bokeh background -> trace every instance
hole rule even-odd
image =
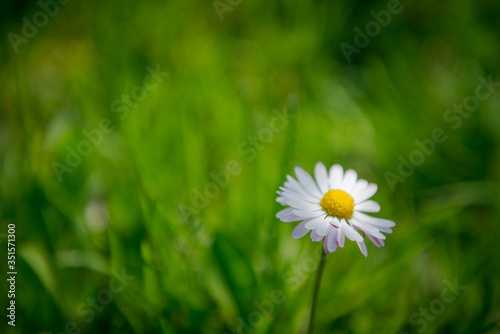
[[[0,53],[0,153],[1,185],[0,216],[2,333],[303,333],[306,328],[321,244],[290,238],[294,225],[277,221],[276,191],[297,164],[311,173],[317,161],[356,169],[360,177],[380,185],[374,198],[383,208],[377,216],[392,219],[398,223],[382,249],[369,244],[366,259],[352,242],[328,257],[318,303],[316,333],[500,333],[499,188],[500,154],[500,86],[465,118],[452,111],[453,122],[443,119],[448,109],[474,95],[482,77],[500,81],[500,4],[496,1],[401,1],[399,12],[348,63],[339,45],[344,42],[354,46],[355,30],[374,20],[371,13],[389,9],[388,1],[222,1],[218,10],[227,10],[220,17],[212,1],[123,1],[105,2],[72,0],[49,8],[54,14],[15,50],[8,33],[21,36],[25,17],[30,22],[43,6],[35,1],[1,2],[3,44]],[[408,159],[418,147],[415,141],[428,139],[440,127],[446,136],[413,172],[392,186],[387,182],[387,172],[399,175],[400,159]],[[7,224],[16,224],[16,327],[7,326]],[[104,119],[107,133],[95,134],[92,152],[67,166],[68,150],[84,149],[85,131],[99,130]],[[139,100],[121,100],[123,95],[140,92],[149,69],[163,72],[155,88],[146,90]],[[280,131],[268,131],[275,114],[288,115]],[[53,167],[56,162],[68,167],[59,179]],[[453,294],[445,281],[463,286]],[[212,187],[214,175],[219,175],[221,186]],[[228,167],[233,173],[227,181],[222,175]]]

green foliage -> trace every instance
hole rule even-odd
[[[7,224],[16,223],[17,309],[16,327],[8,326],[5,316],[0,323],[1,333],[58,333],[68,331],[72,320],[83,333],[300,333],[306,329],[320,244],[290,237],[295,224],[284,224],[274,217],[279,208],[275,192],[297,164],[311,173],[317,160],[355,169],[360,177],[380,185],[374,199],[382,205],[380,216],[398,223],[382,249],[369,244],[366,259],[352,242],[329,256],[320,292],[316,326],[318,333],[418,333],[425,328],[425,333],[496,333],[499,329],[499,248],[500,86],[466,117],[446,112],[475,94],[481,78],[500,81],[499,51],[500,7],[492,1],[441,3],[426,1],[401,2],[402,9],[349,63],[339,47],[342,42],[354,45],[355,27],[364,28],[373,18],[371,12],[387,9],[387,2],[331,1],[243,1],[219,17],[211,1],[180,1],[67,2],[16,54],[6,34],[21,34],[23,15],[29,19],[41,9],[38,2],[2,5],[4,47],[0,52],[1,108],[0,119],[0,246],[5,272]],[[442,129],[445,138],[406,176],[400,176],[400,159],[415,159],[420,144],[433,138],[434,129]],[[437,307],[453,280],[467,287],[439,313],[426,320],[419,309]],[[8,286],[2,272],[0,302],[6,306]],[[403,178],[391,185],[386,172]],[[78,158],[78,149],[92,152]],[[118,278],[124,269],[128,279]],[[94,297],[98,306],[87,304]],[[125,95],[139,96],[127,101]]]

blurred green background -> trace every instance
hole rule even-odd
[[[277,221],[276,191],[297,164],[311,173],[317,161],[356,169],[360,177],[380,185],[374,199],[382,205],[380,216],[398,223],[382,249],[369,244],[366,259],[352,241],[328,257],[318,303],[316,333],[500,333],[499,246],[500,86],[465,118],[452,111],[453,122],[445,120],[447,110],[475,93],[481,78],[500,81],[500,6],[497,1],[402,1],[398,12],[348,63],[339,45],[343,42],[355,46],[356,26],[363,30],[374,19],[371,13],[389,9],[388,1],[222,1],[216,10],[212,1],[140,1],[103,2],[75,0],[47,8],[55,14],[44,22],[42,5],[33,0],[0,4],[2,19],[0,145],[1,190],[0,213],[2,333],[300,333],[306,330],[317,263],[322,245],[308,239],[292,240],[293,225]],[[398,175],[400,159],[408,159],[418,147],[414,140],[426,140],[440,127],[448,138],[392,190],[386,178],[388,172]],[[7,224],[16,224],[16,327],[7,326]],[[279,131],[269,131],[275,113],[290,115]],[[25,38],[21,29],[35,18],[40,26]],[[68,151],[81,149],[89,155],[66,162]],[[158,69],[162,73],[155,85],[148,73]],[[454,295],[445,281],[463,286]],[[93,133],[95,144],[85,146],[86,133]],[[228,167],[233,173],[227,181],[223,175]],[[213,186],[215,174],[222,186]]]

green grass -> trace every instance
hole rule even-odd
[[[498,5],[487,1],[453,4],[416,1],[402,3],[404,9],[348,64],[339,47],[340,42],[353,43],[355,26],[362,27],[371,20],[370,11],[387,9],[387,2],[243,1],[220,20],[210,1],[131,2],[107,3],[73,1],[61,6],[56,16],[15,53],[7,38],[1,52],[0,175],[0,205],[2,261],[6,264],[7,224],[16,223],[16,328],[8,326],[6,316],[0,323],[1,333],[56,333],[73,331],[71,320],[85,333],[238,333],[239,318],[251,325],[252,333],[300,333],[306,330],[321,244],[290,237],[294,226],[277,220],[276,190],[297,165],[312,173],[316,161],[355,169],[361,177],[380,185],[374,199],[382,205],[380,216],[398,223],[382,249],[369,244],[366,259],[352,241],[328,257],[318,302],[316,325],[317,333],[419,333],[425,327],[425,333],[495,333],[499,331],[499,167],[500,89],[492,93],[455,129],[443,118],[447,110],[475,93],[479,76],[500,81]],[[448,138],[392,191],[385,177],[386,172],[398,174],[399,156],[406,158],[439,127]],[[98,129],[105,118],[114,128],[59,182],[52,163],[66,164],[67,147],[74,149],[86,138],[82,131]],[[112,103],[142,84],[149,66],[170,74],[126,115]],[[23,15],[30,19],[41,8],[34,2],[15,8],[4,5],[2,33],[21,33]],[[193,203],[213,180],[212,174],[226,170],[232,160],[238,165],[228,183],[198,209]],[[456,280],[467,288],[430,321],[420,314],[420,308],[436,307],[447,284]],[[261,139],[278,111],[293,115],[271,140]],[[131,277],[106,300],[122,270]],[[2,273],[0,302],[6,306],[8,286]],[[107,305],[87,306],[87,299],[101,296]],[[183,217],[180,204],[194,209]]]

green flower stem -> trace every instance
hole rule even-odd
[[[322,250],[322,255],[319,263],[317,277],[316,275],[316,280],[314,288],[312,304],[311,309],[310,317],[309,321],[308,334],[313,334],[314,328],[314,322],[316,310],[317,299],[323,273],[325,264],[326,262],[327,254],[323,251]]]

